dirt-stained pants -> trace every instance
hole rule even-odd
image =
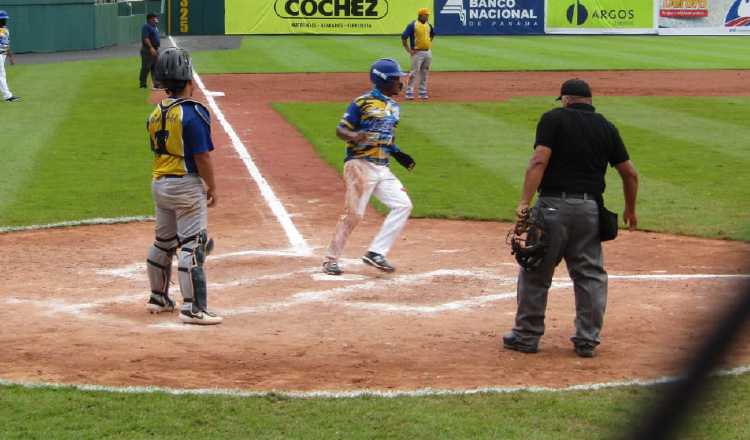
[[[401,182],[391,171],[387,165],[378,165],[363,159],[354,159],[346,162],[344,166],[344,178],[346,187],[345,210],[338,223],[327,253],[328,258],[337,259],[341,256],[349,236],[364,215],[371,196],[373,195],[390,210],[380,230],[369,247],[369,251],[386,256],[408,220],[412,207],[412,203]]]

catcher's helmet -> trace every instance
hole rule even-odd
[[[158,80],[166,80],[187,81],[193,79],[193,71],[191,58],[189,52],[184,49],[178,48],[169,48],[159,54],[156,67],[156,76]]]
[[[0,10],[0,19],[9,19],[10,17],[8,13],[4,10]]]
[[[384,58],[376,61],[370,68],[370,79],[373,84],[379,87],[383,86],[388,82],[394,78],[398,78],[409,75],[406,73],[401,71],[400,65],[394,59]]]

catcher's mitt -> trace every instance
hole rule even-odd
[[[543,260],[548,246],[547,237],[545,233],[541,216],[541,210],[536,209],[532,212],[528,209],[524,209],[519,215],[516,223],[506,236],[506,242],[511,245],[512,253],[520,266],[526,271],[531,271],[539,267]]]

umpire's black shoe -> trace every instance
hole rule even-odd
[[[595,346],[591,344],[581,343],[575,345],[575,350],[576,354],[580,357],[587,358],[591,358],[595,356]]]
[[[383,271],[388,272],[394,272],[395,268],[389,264],[383,255],[373,252],[368,251],[362,258],[362,261],[367,264]]]
[[[21,97],[15,96],[11,96],[11,97],[4,100],[7,102],[17,102],[22,100]]]
[[[510,332],[503,335],[502,339],[503,343],[503,347],[506,349],[517,351],[524,353],[538,353],[538,346],[536,345],[523,344],[518,336],[514,332]]]

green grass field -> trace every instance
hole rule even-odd
[[[750,59],[738,55],[747,51],[745,38],[707,37],[598,36],[561,36],[443,37],[437,36],[434,48],[433,70],[444,71],[549,70],[674,69],[750,69]],[[396,57],[404,66],[408,65],[406,54],[400,44],[400,36],[362,37],[256,36],[244,39],[240,50],[195,53],[195,59],[202,73],[254,72],[366,72],[373,60],[382,57]]]
[[[148,438],[171,439],[194,438],[231,439],[442,439],[565,440],[619,439],[646,408],[657,400],[663,388],[625,388],[586,392],[488,394],[450,397],[325,399],[304,400],[279,397],[255,398],[191,396],[173,396],[162,394],[127,394],[75,391],[71,389],[28,389],[12,386],[0,388],[0,436],[4,439],[137,439]],[[750,375],[735,378],[723,378],[678,438],[685,440],[724,440],[748,438],[750,434]]]
[[[631,424],[641,405],[653,402],[662,388],[630,388],[587,392],[494,394],[477,396],[385,399],[310,400],[118,394],[0,386],[0,439],[128,438],[391,438],[608,439]],[[152,214],[149,186],[150,155],[144,132],[144,120],[151,108],[146,93],[136,88],[137,59],[131,59],[8,67],[10,86],[25,101],[2,107],[4,159],[0,165],[0,226],[26,225],[88,218]],[[743,98],[597,98],[599,109],[619,125],[642,177],[641,220],[645,228],[703,236],[750,240],[750,185],[748,181],[746,146],[750,113]],[[409,176],[394,166],[412,191],[417,215],[453,218],[508,219],[519,194],[523,168],[530,153],[534,126],[540,113],[555,104],[548,98],[528,98],[496,103],[406,104],[398,141],[418,160],[417,170]],[[679,69],[748,69],[744,38],[698,37],[486,37],[440,38],[435,48],[437,70]],[[374,57],[395,55],[406,61],[396,37],[255,37],[246,39],[238,51],[196,53],[197,68],[201,73],[246,72],[365,71]],[[679,439],[750,439],[750,375],[721,379],[721,385]],[[343,101],[325,104],[286,104],[277,106],[305,134],[328,162],[339,167],[344,147],[329,134],[347,104]],[[612,207],[622,207],[618,180],[611,172],[609,199]]]
[[[611,118],[620,129],[632,158],[641,174],[640,226],[645,229],[703,236],[750,240],[750,174],[744,172],[750,164],[744,140],[750,135],[750,110],[741,98],[642,98],[596,98],[597,109]],[[553,97],[514,99],[499,103],[407,103],[402,108],[402,121],[397,132],[400,147],[414,156],[419,164],[414,173],[408,173],[396,164],[392,166],[408,188],[415,203],[413,215],[419,217],[489,220],[511,220],[519,197],[525,168],[531,153],[536,124],[540,115],[555,105]],[[276,104],[276,108],[306,136],[328,163],[342,169],[343,143],[331,135],[347,103],[293,104]],[[610,169],[606,197],[609,206],[622,212],[622,186],[616,171]]]
[[[2,106],[4,159],[0,164],[0,226],[12,226],[55,222],[96,217],[112,217],[148,214],[152,209],[149,188],[151,154],[144,129],[146,117],[152,106],[146,102],[147,93],[137,88],[137,61],[133,59],[39,65],[18,65],[8,67],[10,87],[25,101]]]

